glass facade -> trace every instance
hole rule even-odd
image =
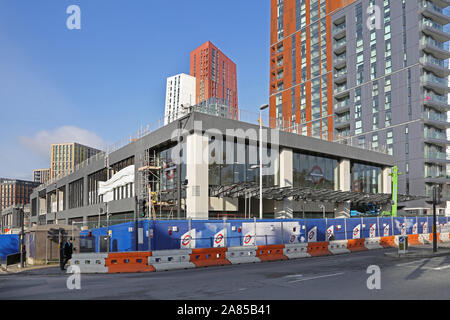
[[[293,183],[294,187],[307,187],[321,189],[337,190],[338,178],[338,161],[334,159],[314,155],[304,154],[297,152],[293,152]]]
[[[358,163],[353,163],[351,171],[352,178],[352,182],[351,187],[353,192],[376,193],[381,192],[381,173],[382,169],[379,167]]]
[[[161,166],[162,174],[160,175],[161,179],[160,187],[162,191],[172,190],[177,188],[178,175],[177,174],[177,162],[173,158],[173,152],[177,152],[173,149],[177,147],[170,147],[170,148],[160,151],[158,155]],[[186,150],[186,145],[184,142],[180,152],[180,156],[182,160],[181,165],[181,181],[183,182],[186,178],[186,155],[184,151]]]
[[[217,151],[213,149],[211,156],[213,159],[209,165],[209,185],[229,185],[239,183],[248,182],[259,183],[259,149],[254,145],[247,142],[237,142],[236,139],[233,141],[222,141],[222,155],[214,153]],[[276,159],[273,163],[269,163],[267,168],[263,162],[263,186],[274,186],[279,185],[279,175],[278,162]],[[271,157],[271,152],[279,152],[263,147],[263,160],[267,157]],[[210,144],[214,142],[211,139]],[[227,152],[232,153],[227,155]]]

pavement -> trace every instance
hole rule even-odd
[[[145,273],[125,274],[81,274],[79,280],[79,289],[68,286],[74,275],[61,271],[58,266],[53,267],[25,270],[19,273],[0,274],[0,300],[67,300],[218,300],[357,300],[418,300],[450,300],[450,256],[419,258],[411,256],[398,258],[384,253],[395,253],[398,249],[381,249],[331,256],[259,263]],[[379,286],[370,286],[368,282],[373,282],[373,276],[377,276]]]
[[[420,246],[410,246],[407,252],[400,254],[398,251],[394,252],[388,252],[384,254],[387,256],[402,258],[426,258],[446,256],[450,256],[450,243],[438,243],[437,252],[433,252],[433,244],[427,244]]]
[[[1,265],[0,268],[0,274],[15,274],[28,271],[34,270],[51,269],[58,265],[54,264],[44,265],[25,265],[24,269],[19,265],[21,264],[16,264],[6,267],[5,265]]]

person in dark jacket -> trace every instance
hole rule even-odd
[[[63,266],[64,260],[64,243],[61,239],[61,241],[59,245],[60,261],[60,269],[63,270],[64,270],[64,264]]]
[[[71,238],[64,244],[63,251],[64,259],[63,261],[61,270],[65,270],[65,266],[70,259],[72,258],[73,248],[72,238]]]

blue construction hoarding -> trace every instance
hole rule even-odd
[[[152,250],[162,250],[186,248],[193,248],[230,247],[234,246],[284,244],[295,243],[353,239],[422,233],[431,233],[432,217],[375,217],[363,218],[359,217],[344,219],[273,219],[255,220],[251,219],[229,220],[143,220],[110,226],[110,252],[143,251],[149,250],[149,242]],[[101,251],[101,238],[105,238],[107,231],[106,227],[80,232],[81,239],[88,236],[93,239],[92,251],[97,252]],[[439,217],[438,226],[448,226],[448,217]]]
[[[7,234],[5,235],[0,235],[0,260],[6,260],[7,255],[18,253],[20,250],[20,240],[18,235],[12,234],[11,235]]]

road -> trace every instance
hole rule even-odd
[[[69,275],[55,268],[27,271],[21,273],[0,275],[0,299],[42,299],[46,300],[71,299],[89,300],[102,299],[192,300],[249,300],[366,299],[409,299],[432,300],[450,299],[450,256],[427,258],[397,258],[385,256],[384,253],[394,251],[394,249],[361,252],[343,255],[251,264],[225,266],[162,272],[131,274],[115,274],[81,275],[81,289],[68,290],[66,283]],[[372,265],[379,266],[381,273],[380,289],[368,290],[367,281],[371,274],[367,274],[367,268]]]

